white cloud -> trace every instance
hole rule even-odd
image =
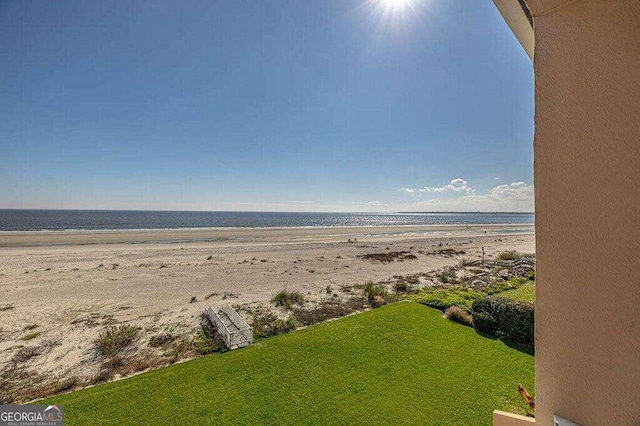
[[[448,191],[460,193],[458,196],[447,198],[431,199],[410,204],[406,206],[406,210],[417,211],[522,211],[529,212],[534,210],[534,187],[523,182],[514,182],[510,184],[499,185],[492,188],[484,194],[476,194],[475,189],[468,186],[464,180],[459,179],[457,185],[453,184],[454,180],[447,186],[452,185],[459,188],[466,186],[467,189],[458,191],[450,190]],[[443,190],[430,192],[446,192]]]
[[[452,180],[447,184],[437,187],[431,187],[427,186],[420,188],[404,188],[403,191],[410,194],[421,193],[443,193],[448,192],[461,193],[472,194],[475,190],[469,186],[468,182],[461,178],[457,178]]]
[[[370,206],[377,207],[389,207],[388,205],[379,201],[372,201],[368,203]]]

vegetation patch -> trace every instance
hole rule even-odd
[[[34,339],[38,337],[43,333],[40,332],[31,332],[33,333],[29,333],[21,338],[20,340],[24,341],[28,341]]]
[[[101,332],[99,336],[94,342],[99,353],[104,356],[108,356],[113,355],[126,348],[137,338],[140,328],[127,325],[123,325],[119,326],[112,326],[105,329]]]
[[[525,283],[529,282],[526,278],[520,277],[478,287],[470,287],[456,286],[424,289],[414,295],[407,296],[412,300],[444,311],[451,306],[458,306],[470,312],[473,301],[492,295],[510,290],[517,289]]]
[[[382,253],[376,253],[357,256],[364,260],[368,260],[374,262],[385,263],[389,263],[395,261],[401,262],[407,260],[414,260],[418,257],[414,255],[407,251],[394,252]]]
[[[389,294],[384,286],[369,281],[365,285],[364,292],[368,302],[370,306],[375,308],[383,305],[396,299]]]
[[[269,337],[287,333],[293,331],[298,327],[298,323],[295,317],[291,316],[285,319],[278,318],[275,314],[267,310],[265,310],[254,314],[252,325],[254,336],[260,338]]]
[[[449,306],[444,312],[444,317],[450,320],[461,324],[469,327],[473,327],[473,321],[471,315],[465,310],[457,306]]]
[[[466,252],[463,250],[456,250],[454,249],[449,248],[445,249],[439,249],[425,254],[430,255],[441,255],[447,257],[451,257],[459,255],[464,255]]]
[[[288,309],[295,304],[300,305],[304,304],[305,299],[303,294],[299,292],[289,292],[285,290],[282,290],[273,297],[272,302],[276,306],[280,306],[284,307]]]
[[[499,294],[499,296],[508,299],[529,303],[535,303],[535,282],[529,281],[520,286],[519,288],[505,291]]]
[[[508,251],[504,251],[496,256],[496,259],[501,260],[517,260],[525,256],[514,250],[510,250]]]
[[[507,340],[533,346],[534,342],[534,305],[513,300],[497,297],[485,298],[474,301],[472,308],[472,314],[475,327],[478,331],[488,333]]]
[[[176,337],[170,333],[162,333],[157,335],[151,336],[149,342],[149,346],[154,347],[162,347],[172,342],[176,339]]]
[[[301,325],[308,326],[336,318],[342,317],[364,309],[368,306],[367,301],[364,297],[353,297],[344,301],[337,298],[332,298],[321,301],[318,305],[310,307],[301,307],[293,308],[292,313],[296,319]]]
[[[242,349],[204,357],[117,381],[47,399],[38,404],[64,404],[67,424],[127,424],[136,419],[148,419],[161,423],[178,418],[185,424],[206,424],[213,419],[222,424],[433,424],[490,424],[493,409],[525,414],[529,408],[516,390],[519,383],[528,389],[534,389],[534,357],[513,349],[496,340],[484,338],[468,328],[443,319],[440,312],[415,303],[396,303],[377,309],[272,338]]]
[[[456,284],[461,281],[457,278],[457,272],[455,268],[449,267],[445,268],[436,274],[436,278],[443,283],[448,284]]]
[[[215,330],[211,328],[203,327],[196,333],[190,343],[191,349],[200,355],[204,355],[213,353],[222,352],[227,350],[223,337]]]
[[[47,340],[38,345],[30,346],[26,346],[19,349],[14,355],[12,359],[13,363],[21,363],[29,360],[32,358],[42,355],[53,347],[59,344],[59,342],[54,340]]]

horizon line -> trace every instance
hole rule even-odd
[[[535,211],[457,211],[397,211],[379,212],[363,211],[284,211],[262,210],[184,210],[162,209],[97,209],[75,208],[4,208],[0,207],[0,211],[74,211],[97,212],[182,212],[205,213],[303,213],[356,214],[535,214]]]

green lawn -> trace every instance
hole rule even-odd
[[[472,329],[443,319],[440,311],[416,303],[402,302],[265,340],[247,348],[204,357],[123,380],[52,398],[40,403],[64,405],[66,424],[367,424],[491,425],[493,409],[524,413],[525,404],[516,390],[518,383],[533,391],[534,357],[510,348],[500,341],[482,337]]]
[[[535,303],[535,282],[528,282],[517,288],[519,289],[508,290],[497,295],[497,296],[511,299],[519,301],[531,303]]]

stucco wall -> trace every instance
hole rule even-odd
[[[493,415],[493,426],[531,426],[536,424],[534,419],[532,418],[514,414],[497,410],[494,410]]]
[[[575,0],[571,1],[529,0],[535,22],[535,168],[537,257],[536,322],[536,425],[552,425],[554,413],[584,425],[640,425],[640,0]]]

